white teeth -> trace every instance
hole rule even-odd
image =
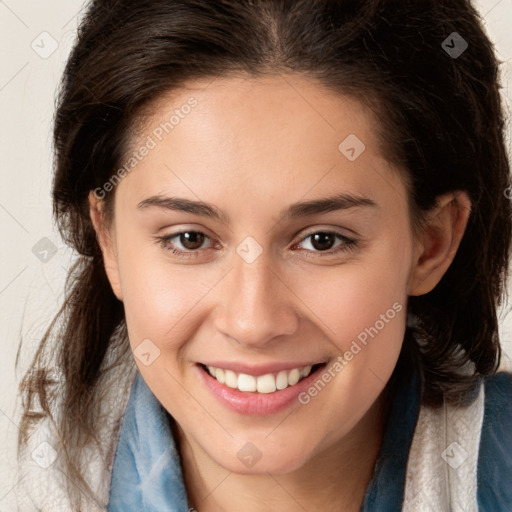
[[[276,380],[272,374],[266,374],[257,378],[257,391],[260,393],[271,393],[276,391]]]
[[[214,369],[214,371],[212,374],[220,383],[224,384],[225,382],[225,373],[223,369],[217,368],[218,369]]]
[[[208,366],[208,370],[211,376],[218,380],[221,384],[225,384],[229,387],[245,392],[272,393],[278,390],[283,390],[289,386],[293,386],[303,378],[307,377],[311,372],[312,366],[308,366],[301,368],[295,368],[289,371],[281,371],[276,374],[267,374],[256,377],[242,373],[238,374],[232,371]]]
[[[307,366],[302,369],[302,377],[306,377],[310,374],[312,367],[313,366]]]
[[[285,371],[280,371],[277,376],[276,382],[276,386],[278,390],[280,390],[285,389],[288,385],[288,373]]]
[[[238,380],[237,376],[233,371],[229,370],[225,370],[225,384],[229,387],[233,388],[233,389],[237,388],[238,384]]]
[[[257,387],[256,379],[254,376],[243,374],[239,374],[238,377],[238,390],[248,392],[252,392],[256,391]]]
[[[301,376],[301,371],[298,369],[294,369],[289,373],[288,378],[288,384],[291,386],[297,383],[299,380]]]

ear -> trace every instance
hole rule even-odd
[[[106,273],[114,293],[119,300],[122,301],[122,295],[120,283],[119,270],[115,240],[115,233],[112,225],[111,231],[106,225],[103,210],[103,201],[97,198],[93,191],[90,191],[88,198],[89,202],[89,209],[90,215],[96,234],[97,239],[101,249]]]
[[[466,227],[471,210],[471,202],[466,192],[458,191],[448,193],[438,197],[437,206],[428,214],[421,238],[417,242],[413,264],[409,280],[409,295],[423,295],[434,289],[453,261]]]

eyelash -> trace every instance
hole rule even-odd
[[[306,249],[302,249],[309,252],[318,253],[318,256],[313,257],[321,257],[332,256],[339,253],[353,251],[357,245],[357,241],[333,231],[323,230],[319,230],[308,234],[295,245],[298,245],[314,235],[319,233],[333,235],[341,239],[344,242],[336,248],[325,251],[313,251]],[[181,250],[171,246],[170,240],[179,236],[185,233],[197,233],[204,234],[207,239],[211,238],[199,231],[190,230],[186,230],[156,238],[157,240],[163,248],[180,257],[196,257],[200,255],[200,249],[192,250]]]

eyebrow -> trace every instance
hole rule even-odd
[[[378,204],[370,198],[352,194],[343,193],[334,196],[295,203],[289,206],[279,217],[280,221],[310,216],[333,211],[364,207],[378,208]],[[195,201],[183,198],[175,197],[167,197],[156,195],[143,200],[136,207],[140,209],[145,209],[151,207],[163,208],[168,210],[185,212],[214,219],[222,222],[226,224],[230,224],[230,217],[224,212],[213,205],[202,201]]]

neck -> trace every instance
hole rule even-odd
[[[388,411],[384,392],[370,409],[350,432],[296,470],[286,474],[236,474],[225,469],[209,457],[193,440],[189,440],[179,426],[172,424],[174,434],[180,454],[186,490],[190,506],[199,512],[229,512],[243,510],[247,512],[285,512],[311,510],[358,512],[362,505],[366,489],[371,479],[381,444]]]

